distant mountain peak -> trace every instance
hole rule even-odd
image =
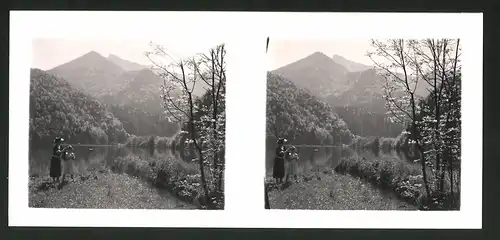
[[[119,72],[123,70],[118,66],[113,63],[96,51],[92,50],[68,62],[62,64],[53,68],[48,72],[59,72],[60,70],[65,71],[72,71],[79,68],[93,68],[108,69],[115,72]]]
[[[322,52],[318,51],[317,51],[313,53],[308,56],[309,57],[318,57],[325,58],[329,58],[327,55]]]
[[[87,54],[83,54],[86,55],[96,55],[103,56],[101,54],[94,50],[89,51]]]
[[[90,51],[86,53],[75,59],[76,61],[76,59],[85,58],[96,58],[105,59],[105,57],[101,55],[101,54],[96,51],[92,50],[93,51]]]
[[[333,94],[334,92],[341,91],[346,87],[345,75],[348,71],[345,67],[337,63],[323,52],[316,51],[305,57],[289,64],[281,67],[273,71],[273,73],[278,74],[292,81],[297,87],[304,88],[312,92],[318,96],[322,97]]]

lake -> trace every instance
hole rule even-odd
[[[76,158],[74,164],[76,173],[85,173],[88,168],[105,166],[106,167],[110,167],[115,159],[121,156],[134,155],[146,160],[150,158],[153,159],[172,157],[181,161],[190,161],[189,157],[182,158],[178,152],[173,152],[168,149],[163,150],[155,149],[156,150],[111,146],[93,146],[90,148],[87,146],[83,146],[73,145]],[[43,147],[30,147],[29,156],[29,172],[30,176],[35,175],[48,175],[49,171],[50,161],[52,154],[52,146],[45,146]]]
[[[385,156],[388,156],[406,161],[410,160],[403,154],[395,151],[385,152],[380,151],[377,156],[375,152],[367,150],[356,150],[346,147],[304,147],[296,146],[299,154],[298,170],[298,174],[304,174],[309,172],[315,168],[320,168],[329,167],[333,170],[339,163],[341,158],[356,155],[369,159],[378,158]],[[272,177],[273,164],[275,156],[275,149],[268,149],[266,151],[266,175]]]

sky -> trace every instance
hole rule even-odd
[[[368,65],[373,65],[369,57],[365,56],[366,52],[371,49],[370,44],[370,39],[344,40],[280,40],[282,39],[274,40],[270,39],[269,44],[268,54],[270,58],[269,66],[269,70],[273,70],[303,58],[317,51],[321,52],[330,57],[336,54],[352,61]]]
[[[33,42],[33,52],[32,67],[44,70],[48,70],[61,64],[68,62],[85,54],[91,51],[95,51],[106,57],[111,53],[123,59],[145,65],[150,65],[150,61],[145,57],[144,52],[150,50],[149,41],[134,41],[104,40],[91,39],[87,40],[61,39],[35,39]],[[151,40],[159,44],[168,49],[169,53],[178,57],[185,57],[193,55],[200,52],[207,53],[209,49],[216,46],[220,42],[184,41],[180,42],[168,41],[161,41]]]

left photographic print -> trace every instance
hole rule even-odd
[[[142,41],[111,40],[32,39],[33,59],[30,72],[29,157],[29,208],[155,209],[224,209],[225,128],[226,50],[224,43],[206,43],[193,46],[188,44],[165,42],[161,40]]]

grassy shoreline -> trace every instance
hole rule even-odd
[[[425,192],[421,167],[420,165],[387,157],[368,160],[362,157],[356,156],[352,156],[342,159],[335,169],[335,172],[342,174],[349,174],[358,177],[367,181],[376,187],[392,191],[397,197],[413,205],[419,206],[420,210],[458,210],[460,206],[458,194],[454,199],[449,196],[440,196],[445,198],[442,204],[438,205],[437,202],[430,201]]]
[[[341,158],[339,164],[333,169],[329,167],[314,169],[305,176],[301,176],[298,183],[278,185],[270,177],[266,177],[266,186],[270,194],[271,208],[273,208],[272,195],[278,192],[293,202],[297,201],[302,203],[286,203],[283,208],[303,209],[377,209],[384,210],[395,208],[387,203],[382,203],[383,199],[376,196],[381,194],[405,203],[407,207],[422,210],[460,210],[460,192],[451,197],[449,192],[438,196],[427,197],[424,186],[422,172],[420,164],[395,158],[387,155],[368,159],[355,155]],[[349,196],[354,203],[343,202],[349,207],[343,206],[328,197],[330,195]],[[368,197],[359,194],[374,197],[369,203],[361,201]],[[316,201],[317,208],[308,201]],[[330,189],[328,194],[323,189]],[[345,189],[343,193],[338,188]],[[445,181],[445,185],[450,183]]]
[[[29,207],[38,208],[93,208],[116,209],[195,209],[195,206],[178,200],[170,196],[163,195],[155,189],[150,187],[139,179],[122,174],[114,173],[106,169],[92,169],[85,174],[76,176],[72,181],[68,176],[66,182],[62,186],[58,183],[51,183],[50,177],[31,177],[29,183]]]
[[[113,208],[126,208],[118,203],[112,204],[108,202],[101,204],[91,198],[107,198],[109,189],[118,188],[128,186],[135,189],[121,189],[126,192],[135,192],[146,188],[152,191],[166,191],[175,202],[185,204],[188,208],[207,209],[224,209],[224,193],[210,192],[210,199],[216,203],[207,204],[205,199],[203,190],[200,183],[199,166],[196,164],[184,162],[173,158],[144,160],[137,156],[116,157],[109,169],[104,167],[88,169],[82,174],[77,174],[72,181],[68,176],[61,189],[59,183],[52,183],[50,178],[46,174],[31,176],[29,183],[29,207],[82,208],[99,208],[106,206]],[[140,208],[150,208],[139,202],[134,204]],[[89,198],[79,195],[82,191],[88,192]],[[87,188],[96,188],[96,196]],[[58,198],[66,199],[67,203],[58,202]],[[77,203],[72,202],[70,198],[79,199]],[[154,193],[148,193],[151,198],[155,198]],[[153,204],[160,208],[169,208],[159,205]],[[65,189],[69,186],[71,190]]]
[[[269,190],[269,200],[271,209],[299,209],[322,210],[417,210],[416,206],[410,204],[399,200],[395,197],[389,194],[384,195],[380,190],[372,187],[367,183],[361,179],[336,173],[332,170],[321,170],[312,173],[306,176],[302,176],[297,183],[286,183],[282,185],[273,184],[271,179],[266,179],[267,186]]]
[[[211,202],[207,203],[205,199],[203,190],[200,182],[199,165],[176,160],[172,158],[162,159],[144,160],[136,156],[128,156],[126,157],[120,157],[114,160],[111,170],[115,172],[125,173],[129,175],[143,179],[157,188],[166,190],[179,199],[194,205],[202,209],[224,209],[224,194],[219,192],[210,192],[210,198]]]

